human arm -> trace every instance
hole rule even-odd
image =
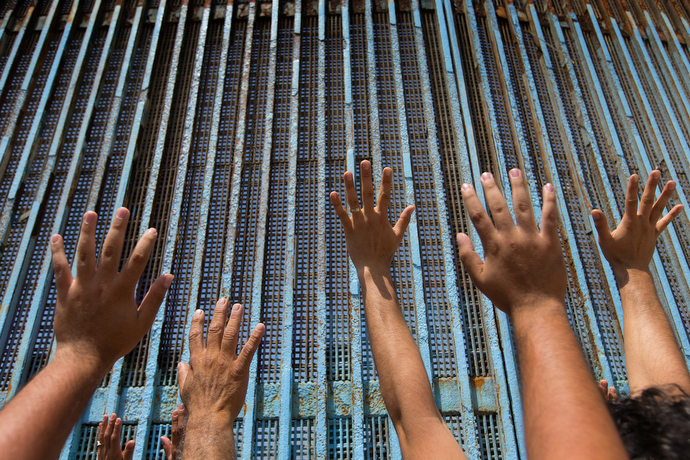
[[[388,209],[392,179],[392,169],[384,168],[378,203],[375,207],[370,162],[362,161],[361,166],[363,208],[358,211],[359,203],[351,171],[344,174],[348,204],[354,212],[349,216],[336,192],[331,192],[331,201],[344,229],[349,254],[357,270],[364,301],[365,317],[374,360],[379,376],[381,393],[399,439],[403,458],[465,458],[463,452],[442,418],[435,404],[429,380],[418,348],[411,334],[398,303],[391,275],[391,261],[402,240],[414,209],[412,205],[405,209],[393,228],[388,220]]]
[[[493,218],[493,222],[484,209],[473,187],[467,183],[462,186],[463,199],[484,248],[484,260],[476,253],[468,235],[458,234],[460,258],[475,285],[500,309],[509,315],[513,323],[521,370],[523,407],[527,452],[531,459],[556,458],[562,459],[585,458],[627,458],[622,442],[589,371],[584,358],[569,324],[565,306],[567,275],[558,236],[558,214],[553,186],[548,184],[544,187],[541,231],[537,229],[528,192],[521,172],[515,168],[509,174],[513,192],[513,205],[517,226],[513,221],[506,202],[492,175],[486,172],[481,177],[487,203]],[[544,381],[555,391],[543,391]]]
[[[265,326],[261,323],[257,324],[239,355],[236,355],[239,331],[242,319],[243,308],[238,303],[234,305],[227,326],[225,326],[229,305],[227,299],[222,299],[217,302],[205,342],[203,333],[204,315],[203,310],[197,310],[193,316],[189,336],[190,357],[189,364],[183,363],[178,364],[178,380],[181,398],[186,408],[187,418],[182,456],[184,460],[196,459],[204,460],[235,459],[233,424],[243,407],[248,383],[250,363],[265,331]]]
[[[96,213],[88,212],[84,215],[77,251],[76,279],[73,275],[65,255],[63,240],[59,235],[52,235],[51,246],[57,291],[54,325],[56,352],[51,362],[28,383],[0,413],[0,450],[6,458],[37,459],[56,458],[69,434],[95,390],[117,359],[129,352],[150,328],[159,307],[172,280],[172,275],[162,275],[152,286],[139,307],[136,303],[134,290],[149,258],[156,236],[155,230],[151,229],[143,235],[122,270],[118,270],[129,213],[126,208],[119,208],[104,242],[100,263],[96,269],[95,251]],[[58,418],[62,423],[53,423]]]
[[[677,384],[684,391],[690,393],[690,374],[667,317],[659,300],[649,266],[655,249],[656,239],[668,225],[684,208],[679,204],[662,218],[662,213],[675,188],[675,181],[667,182],[659,198],[655,202],[655,192],[661,173],[655,170],[651,172],[638,208],[638,195],[639,177],[635,174],[628,179],[624,217],[613,233],[609,230],[604,212],[593,209],[592,214],[599,237],[599,243],[604,255],[611,265],[620,291],[624,319],[624,345],[630,392],[633,395],[649,387]]]
[[[162,435],[160,439],[166,456],[166,460],[177,460],[180,454],[182,441],[185,433],[185,420],[186,414],[184,405],[180,404],[177,409],[173,410],[171,417],[171,433],[170,438]]]
[[[99,424],[97,442],[97,448],[98,460],[132,460],[135,446],[135,441],[132,440],[128,441],[123,452],[121,446],[121,442],[122,420],[114,413],[109,417],[105,413],[103,419]]]

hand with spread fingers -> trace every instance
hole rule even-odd
[[[499,308],[510,316],[514,329],[522,380],[522,395],[526,445],[530,459],[613,458],[628,458],[612,419],[591,376],[581,350],[569,324],[565,303],[567,275],[557,229],[559,217],[555,189],[550,183],[544,187],[541,229],[537,228],[529,195],[521,171],[513,168],[509,173],[513,196],[514,222],[503,194],[490,173],[482,174],[481,179],[492,220],[484,209],[473,187],[467,183],[462,186],[462,193],[468,213],[481,240],[484,251],[484,260],[475,252],[469,236],[458,234],[459,252],[463,264],[475,285]],[[544,380],[559,392],[543,391]]]
[[[225,298],[217,302],[209,328],[207,340],[204,342],[204,310],[198,310],[194,313],[189,334],[190,357],[189,364],[183,363],[178,364],[178,380],[181,398],[186,409],[187,419],[183,459],[235,459],[233,429],[233,424],[243,407],[248,384],[250,363],[259,345],[265,331],[265,326],[261,323],[257,324],[238,356],[236,352],[244,309],[238,304],[234,305],[226,327],[229,304]]]
[[[492,301],[494,305],[510,315],[521,309],[534,308],[544,303],[562,304],[565,298],[567,278],[565,264],[558,235],[558,212],[555,193],[552,185],[548,184],[544,187],[541,229],[537,228],[529,195],[523,181],[521,171],[514,168],[510,173],[513,186],[513,208],[515,213],[516,225],[501,191],[490,173],[484,173],[481,177],[486,199],[492,218],[488,215],[471,185],[464,184],[461,191],[469,215],[482,242],[484,250],[484,262],[474,249],[471,239],[465,234],[458,234],[459,254],[465,268],[475,284]]]
[[[77,249],[76,278],[72,278],[72,273],[66,257],[62,240],[58,235],[53,236],[51,247],[57,288],[57,302],[54,327],[58,353],[68,353],[81,361],[88,360],[103,366],[106,372],[118,358],[131,351],[151,326],[159,307],[172,280],[172,275],[163,275],[154,282],[140,305],[135,300],[135,289],[149,259],[157,234],[154,228],[147,230],[137,244],[133,252],[120,271],[118,270],[130,211],[121,207],[116,213],[104,242],[98,266],[96,262],[95,241],[97,218],[94,212],[87,212],[84,217]]]
[[[186,414],[184,405],[180,404],[172,413],[171,418],[171,437],[161,436],[161,441],[166,456],[166,460],[177,460],[180,456],[182,442],[185,432],[185,420]]]
[[[676,187],[676,183],[672,180],[666,183],[658,200],[655,200],[655,191],[660,179],[660,172],[656,170],[650,173],[647,185],[644,190],[638,207],[639,176],[633,174],[628,181],[624,215],[621,222],[614,231],[610,231],[608,225],[605,214],[600,210],[596,209],[591,212],[599,237],[599,244],[604,255],[611,265],[620,284],[627,281],[626,270],[649,271],[649,265],[652,259],[655,248],[657,238],[666,228],[672,220],[682,212],[684,206],[680,204],[673,207],[667,214],[663,215],[664,210]]]
[[[54,324],[56,350],[53,359],[0,411],[0,451],[8,458],[37,459],[56,458],[64,442],[85,408],[93,393],[114,363],[131,350],[150,328],[172,279],[169,273],[154,281],[140,306],[135,299],[135,287],[144,270],[156,238],[156,232],[153,228],[145,232],[121,270],[118,270],[129,214],[127,208],[119,208],[116,213],[102,248],[100,262],[97,267],[95,241],[97,216],[93,211],[84,214],[76,252],[76,277],[73,277],[70,265],[66,257],[63,239],[58,235],[52,235],[50,243],[57,290]],[[110,430],[119,430],[117,422],[113,421]],[[53,423],[59,417],[63,423]],[[43,434],[36,438],[35,433]]]
[[[121,444],[122,421],[114,412],[109,418],[105,413],[103,419],[99,424],[97,442],[97,448],[98,460],[132,460],[135,446],[135,441],[131,440],[126,443],[124,452],[122,451]]]
[[[379,376],[381,393],[399,439],[402,455],[405,459],[450,458],[465,458],[463,451],[450,431],[436,406],[428,377],[419,351],[400,309],[391,274],[391,262],[402,240],[414,210],[414,206],[406,206],[394,227],[388,221],[388,208],[391,195],[392,169],[384,168],[378,202],[375,207],[371,167],[367,160],[360,163],[362,194],[362,207],[360,208],[352,172],[345,172],[344,177],[347,199],[352,215],[346,211],[337,193],[332,191],[330,198],[344,230],[349,254],[357,270],[364,299],[364,308],[373,357]]]
[[[599,244],[604,255],[611,265],[619,287],[624,317],[624,345],[630,393],[632,397],[651,387],[665,387],[670,394],[690,393],[690,376],[686,362],[658,296],[650,268],[658,237],[683,209],[682,205],[675,205],[665,216],[663,213],[676,187],[675,182],[671,180],[666,183],[658,199],[655,199],[655,192],[661,177],[660,171],[654,170],[650,174],[638,205],[639,176],[633,174],[628,181],[624,216],[616,229],[610,232],[604,212],[594,209],[592,214],[599,237]]]
[[[377,205],[374,206],[374,191],[371,176],[371,164],[367,161],[363,161],[361,165],[362,183],[362,208],[356,191],[352,172],[345,172],[344,179],[348,204],[351,211],[351,215],[346,211],[337,192],[331,192],[331,201],[343,227],[347,243],[348,252],[358,272],[367,269],[375,272],[384,273],[390,272],[391,261],[401,242],[414,210],[414,206],[409,206],[405,208],[395,226],[391,226],[388,217],[388,209],[391,197],[392,172],[391,168],[385,168],[383,172],[380,191]]]

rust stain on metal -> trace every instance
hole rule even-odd
[[[479,376],[471,379],[471,383],[474,388],[478,389],[483,387],[485,383],[485,377],[481,376]],[[499,382],[496,382],[497,390],[499,386]]]

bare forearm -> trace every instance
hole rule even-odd
[[[0,450],[6,458],[34,459],[38,460],[57,458],[70,432],[79,419],[86,405],[107,371],[86,363],[64,358],[58,353],[53,361],[46,366],[0,413]]]
[[[234,443],[233,424],[226,421],[222,422],[218,422],[210,419],[205,413],[198,416],[189,416],[185,430],[185,436],[181,450],[183,460],[235,460],[236,456]]]
[[[668,319],[658,298],[651,274],[645,270],[620,270],[616,273],[619,285],[624,314],[625,354],[631,394],[652,386],[678,384],[685,392],[690,392],[690,375],[685,361],[677,343]]]
[[[550,305],[543,305],[513,314],[513,320],[522,373],[524,414],[527,446],[530,458],[627,458],[613,422],[598,391],[568,322],[564,305],[554,302]]]

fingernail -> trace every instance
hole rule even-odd
[[[520,177],[521,173],[521,172],[519,169],[515,168],[516,169],[512,169],[510,172],[511,177],[517,178]]]
[[[164,286],[167,290],[171,285],[173,280],[173,276],[169,274],[164,278],[163,283]]]
[[[594,221],[599,221],[601,217],[602,216],[598,213],[594,213],[593,212],[592,217]]]
[[[668,181],[667,186],[669,190],[674,190],[676,187],[676,183],[674,182],[669,182]]]
[[[203,310],[199,309],[197,309],[194,314],[194,318],[201,318],[201,317],[203,314]]]
[[[232,309],[233,312],[238,312],[240,310],[241,306],[240,304],[235,304]]]
[[[153,235],[157,235],[157,232],[155,228],[149,228],[147,231],[147,233],[149,233]]]
[[[127,209],[125,208],[119,208],[116,213],[116,217],[120,219],[122,219],[126,217],[127,215]]]
[[[95,214],[91,212],[87,212],[84,216],[83,221],[85,222],[83,223],[89,224],[93,222],[95,215]]]
[[[547,183],[545,187],[548,192],[553,192],[554,190],[554,188],[552,184],[551,183]]]
[[[361,166],[363,170],[367,171],[369,170],[371,165],[370,164],[369,162],[362,162]]]
[[[58,243],[60,238],[59,235],[56,234],[51,237],[51,244],[55,244]]]
[[[457,234],[456,237],[456,241],[457,239],[458,246],[461,246],[462,242],[461,234]]]
[[[176,367],[177,370],[179,371],[181,367],[181,363],[178,363]]]
[[[484,172],[481,176],[481,180],[484,181],[490,180],[493,177],[491,173],[487,172]]]
[[[468,183],[464,183],[461,188],[464,191],[468,191],[472,189],[472,186]]]

